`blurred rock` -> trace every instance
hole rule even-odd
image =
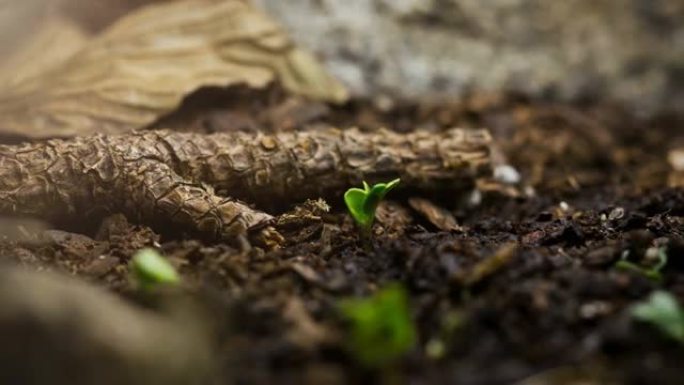
[[[199,322],[191,322],[195,313],[183,317],[166,315],[136,307],[97,287],[60,275],[4,267],[0,272],[0,338],[3,342],[0,346],[0,384],[62,385],[98,384],[107,385],[162,385],[207,384],[213,368],[208,335]]]
[[[591,0],[550,1],[538,0],[289,0],[255,0],[288,27],[295,39],[321,56],[332,72],[359,94],[383,93],[409,97],[432,95],[463,95],[469,92],[494,92],[509,90],[536,96],[548,96],[569,100],[591,97],[624,102],[644,114],[670,109],[684,109],[684,3],[680,0],[615,0],[598,2]]]

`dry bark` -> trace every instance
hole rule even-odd
[[[270,215],[251,208],[237,199],[263,204],[277,202],[281,204],[338,193],[364,180],[375,181],[401,177],[403,186],[424,189],[456,188],[472,185],[474,180],[490,171],[490,137],[487,131],[454,129],[441,133],[419,131],[403,135],[385,130],[367,133],[356,129],[344,130],[327,128],[314,131],[270,134],[238,132],[207,135],[166,131],[150,131],[119,135],[102,135],[13,146],[0,146],[0,212],[54,218],[87,214],[93,211],[123,212],[132,219],[153,224],[161,221],[189,229],[194,229],[213,237],[231,239],[262,228],[272,220]]]

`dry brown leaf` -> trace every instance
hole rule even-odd
[[[46,13],[47,4],[47,0],[24,0],[20,1],[12,0],[0,0],[0,62],[4,60],[22,47],[26,40],[39,24]]]
[[[334,79],[329,76],[311,55],[295,47],[283,30],[268,17],[242,0],[182,0],[146,6],[124,17],[91,41],[85,48],[58,66],[6,88],[0,98],[1,133],[34,138],[64,137],[94,133],[121,133],[145,126],[177,107],[185,96],[201,87],[213,86],[222,87],[243,82],[258,88],[277,78],[288,90],[322,100],[343,101],[347,96],[346,90]]]
[[[2,63],[0,70],[0,89],[10,89],[32,78],[37,77],[61,64],[85,46],[91,37],[72,21],[59,15],[55,15],[45,19],[29,38],[22,42],[22,47]]]

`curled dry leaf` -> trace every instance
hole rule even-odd
[[[31,36],[22,40],[22,47],[4,60],[0,69],[0,86],[2,91],[15,87],[54,68],[84,47],[90,38],[87,32],[82,30],[79,26],[70,20],[60,15],[55,15],[44,19]]]
[[[4,0],[0,2],[0,60],[4,60],[22,47],[25,43],[26,38],[35,31],[37,25],[45,13],[46,0],[26,0],[20,1]]]
[[[59,64],[45,66],[47,70],[8,83],[0,96],[1,131],[5,134],[32,138],[65,137],[95,133],[121,133],[145,126],[177,107],[185,96],[202,87],[221,87],[242,82],[254,87],[262,87],[276,78],[290,91],[326,101],[344,101],[347,96],[346,90],[334,79],[329,76],[311,55],[295,47],[283,30],[268,17],[241,0],[182,0],[151,5],[135,11],[119,20],[76,53]]]

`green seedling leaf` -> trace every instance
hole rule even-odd
[[[363,365],[376,368],[386,366],[399,358],[414,347],[417,340],[415,327],[411,318],[406,291],[399,285],[391,285],[379,291],[371,297],[359,299],[348,299],[340,302],[340,311],[349,323],[349,331],[348,348],[351,354]]]
[[[350,213],[358,225],[364,232],[369,233],[371,229],[375,216],[376,210],[379,204],[389,191],[391,191],[400,182],[400,178],[387,183],[379,183],[371,187],[364,180],[363,185],[364,189],[352,188],[347,191],[344,196],[345,202]]]
[[[665,291],[657,291],[650,295],[648,300],[636,305],[631,309],[631,313],[634,318],[640,321],[648,323],[660,330],[663,334],[684,344],[684,311],[674,296]]]
[[[627,270],[636,272],[654,281],[658,282],[662,282],[662,275],[661,271],[666,265],[668,260],[666,250],[664,247],[658,249],[657,260],[656,264],[650,267],[645,267],[639,264],[627,260],[629,253],[625,253],[620,260],[615,263],[615,267],[622,270]]]
[[[364,190],[356,188],[352,188],[347,191],[344,196],[345,202],[350,213],[358,225],[362,228],[367,228],[371,226],[373,219],[364,209],[364,203],[368,193]]]
[[[633,271],[642,275],[654,281],[659,282],[662,280],[662,276],[659,271],[653,269],[645,268],[635,263],[628,261],[624,260],[616,261],[615,267],[621,270],[626,270]]]
[[[180,278],[174,267],[158,252],[154,249],[150,248],[146,248],[137,252],[133,257],[131,263],[131,272],[135,281],[139,284],[141,288],[145,290],[164,285],[175,285],[180,282]]]

